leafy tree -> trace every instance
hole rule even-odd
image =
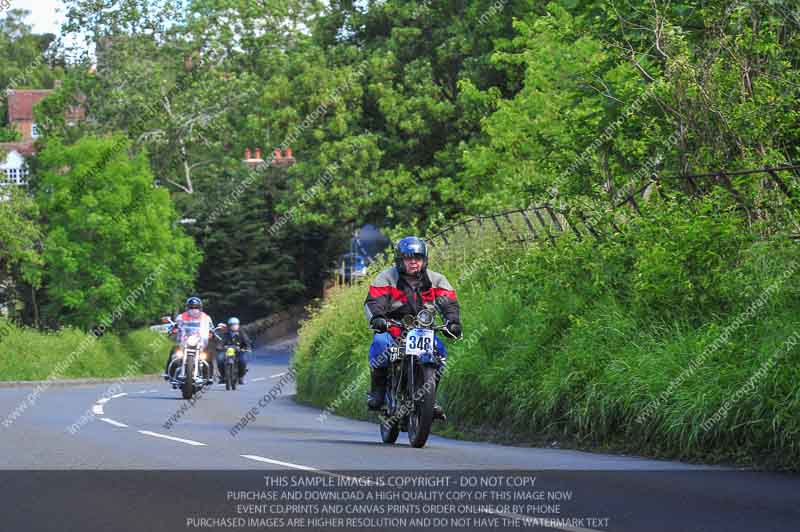
[[[40,154],[38,171],[40,178],[37,202],[46,219],[46,227],[43,253],[46,266],[41,273],[47,298],[43,311],[50,321],[88,327],[108,320],[121,305],[124,310],[121,316],[115,316],[117,326],[125,327],[145,322],[175,303],[191,286],[200,257],[193,242],[176,227],[177,215],[165,189],[153,187],[153,179],[145,153],[130,154],[131,144],[123,135],[101,138],[88,136],[69,146],[53,138]]]
[[[13,187],[0,189],[0,284],[4,289],[0,296],[0,304],[8,305],[13,314],[16,301],[25,297],[27,293],[20,295],[25,285],[38,286],[40,279],[40,269],[42,265],[41,246],[41,229],[37,222],[38,214],[37,206],[33,200],[24,190]]]

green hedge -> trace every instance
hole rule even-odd
[[[450,418],[445,433],[487,436],[506,441],[539,443],[556,439],[563,445],[591,448],[620,449],[648,455],[712,462],[726,461],[797,470],[800,462],[800,349],[794,347],[800,316],[800,247],[787,238],[761,236],[737,211],[720,210],[711,198],[689,212],[688,206],[670,202],[650,206],[647,216],[624,223],[623,232],[600,242],[563,235],[555,245],[505,246],[489,236],[462,238],[432,256],[432,268],[444,272],[457,288],[463,311],[465,340],[450,346],[450,363],[439,394]],[[371,336],[362,313],[366,285],[338,291],[302,325],[296,360],[299,400],[346,415],[365,418],[367,351]]]
[[[41,332],[34,329],[17,327],[0,318],[0,379],[5,381],[24,380],[44,380],[52,377],[59,378],[115,377],[123,376],[127,373],[150,374],[162,372],[170,344],[166,338],[147,329],[134,331],[121,336],[108,333],[99,338],[73,328],[66,328],[53,332]]]

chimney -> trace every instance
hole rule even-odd
[[[262,154],[261,149],[257,147],[256,150],[256,154],[255,158],[258,160],[262,160]]]
[[[293,157],[292,154],[292,150],[291,148],[287,148],[286,153],[286,157],[291,159]]]
[[[275,160],[279,160],[282,159],[281,149],[277,148],[274,151],[274,158]]]
[[[246,148],[245,153],[245,160],[250,160],[251,158],[251,152],[250,148]]]

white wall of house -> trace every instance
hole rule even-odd
[[[11,150],[7,155],[5,159],[0,164],[0,186],[17,185],[27,185],[28,167],[23,156],[15,150]]]

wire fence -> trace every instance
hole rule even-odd
[[[620,233],[620,227],[632,216],[643,216],[650,198],[654,193],[664,198],[670,196],[689,201],[720,190],[729,195],[738,209],[752,221],[767,221],[773,227],[785,228],[788,223],[796,232],[793,238],[800,238],[800,226],[795,220],[795,214],[800,206],[800,163],[765,168],[686,175],[662,176],[654,174],[641,185],[623,195],[621,199],[610,204],[607,214],[599,217],[595,210],[573,206],[555,205],[548,203],[492,214],[475,216],[449,225],[439,230],[427,239],[432,246],[448,245],[460,232],[469,239],[485,231],[496,232],[503,240],[523,244],[542,242],[554,244],[559,235],[570,233],[580,240],[587,238],[601,239],[612,233]],[[692,214],[687,203],[687,217]]]

